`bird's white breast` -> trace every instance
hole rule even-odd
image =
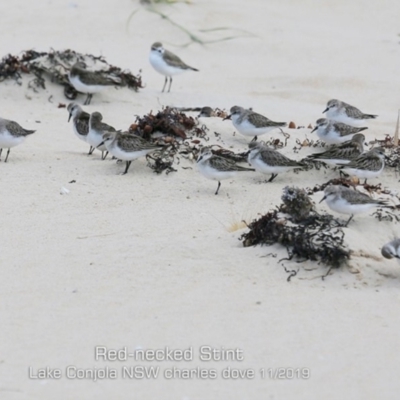
[[[0,148],[11,148],[16,146],[20,144],[24,141],[26,137],[24,136],[18,136],[18,137],[11,135],[8,131],[4,130],[5,131],[0,132]]]
[[[97,93],[103,91],[106,87],[107,86],[101,85],[87,85],[82,82],[81,81],[78,76],[72,76],[74,77],[69,76],[70,83],[71,83],[78,92],[88,94],[92,94]]]
[[[168,65],[164,60],[161,54],[155,51],[151,51],[150,54],[149,59],[150,63],[156,71],[165,76],[170,76],[179,74],[185,71],[184,69],[179,68]]]

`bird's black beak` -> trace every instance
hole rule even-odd
[[[231,115],[226,116],[228,117],[223,118],[223,121],[228,120],[230,120],[231,119]]]
[[[72,116],[71,112],[69,115],[68,122],[69,122]]]
[[[325,113],[330,109],[328,107],[321,113]]]
[[[312,133],[318,129],[318,126],[314,127],[311,131],[311,133]]]
[[[323,202],[327,197],[326,194],[319,203],[319,204]]]
[[[101,142],[98,146],[95,147],[98,148],[103,145],[104,145],[105,141]]]

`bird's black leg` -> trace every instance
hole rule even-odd
[[[10,148],[8,148],[7,154],[4,162],[6,163],[8,159],[10,151]]]
[[[0,160],[1,162],[1,158],[2,150],[4,149],[0,148]]]
[[[217,190],[216,189],[215,195],[217,195],[219,191],[219,189],[221,185],[220,181],[218,181],[218,185]]]
[[[332,265],[328,270],[326,274],[322,276],[322,280],[323,280],[329,275],[333,268]]]
[[[102,160],[105,160],[108,154],[108,151],[104,151],[106,152],[102,152]],[[105,153],[104,155],[103,157],[103,153]]]
[[[271,176],[269,180],[268,181],[268,182],[272,182],[278,175],[279,174],[271,174]]]
[[[165,80],[164,85],[162,91],[163,93],[165,89],[167,84],[168,78],[169,77],[165,76]]]
[[[364,185],[368,184],[367,183],[367,178],[365,178]]]
[[[127,173],[132,161],[126,161],[126,168],[122,175],[125,175]]]
[[[88,155],[92,155],[95,149],[95,147],[91,146],[90,145],[90,149]]]
[[[349,223],[352,219],[354,215],[352,214],[344,226],[345,227],[347,227]]]
[[[172,78],[170,75],[169,79],[170,77],[170,82],[168,92],[170,92],[172,83]]]
[[[88,92],[87,97],[85,101],[84,105],[89,105],[91,101],[93,94],[89,93]]]
[[[255,137],[250,141],[253,142],[257,141],[257,136],[253,136]]]

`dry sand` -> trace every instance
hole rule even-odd
[[[0,400],[46,399],[180,399],[398,399],[400,363],[398,343],[400,270],[395,261],[382,260],[379,248],[400,230],[398,224],[380,222],[368,215],[358,216],[345,232],[348,245],[356,252],[349,269],[340,269],[324,281],[317,277],[326,270],[313,264],[283,263],[288,269],[299,269],[298,275],[288,284],[283,266],[276,261],[287,253],[278,247],[243,248],[237,238],[246,230],[228,231],[243,219],[249,221],[280,203],[282,188],[287,185],[313,186],[337,175],[332,171],[280,175],[272,184],[259,184],[262,176],[245,174],[222,184],[219,196],[213,196],[217,184],[202,177],[188,161],[175,174],[155,176],[142,159],[134,162],[127,176],[118,176],[124,166],[85,155],[89,147],[74,137],[65,109],[57,109],[57,103],[66,101],[59,87],[49,85],[47,90],[36,94],[26,88],[26,80],[21,88],[13,82],[0,83],[1,115],[38,131],[22,145],[12,150],[8,164],[1,163],[1,265]],[[291,121],[306,126],[321,117],[327,99],[338,98],[379,116],[366,133],[369,140],[394,131],[399,103],[399,1],[337,1],[193,0],[192,4],[159,7],[176,21],[205,38],[216,39],[232,32],[199,33],[200,28],[235,27],[255,35],[203,46],[175,47],[188,41],[186,35],[158,16],[144,10],[136,1],[74,0],[42,1],[16,0],[0,4],[1,55],[34,48],[40,51],[71,48],[78,51],[104,55],[109,62],[142,74],[146,87],[138,93],[112,88],[94,98],[87,111],[101,111],[107,123],[126,129],[136,117],[166,105],[185,106],[208,105],[227,109],[235,104],[251,107],[275,120]],[[170,94],[160,94],[163,80],[148,63],[149,46],[158,39],[200,71],[176,77]],[[195,349],[192,362],[95,361],[94,348],[101,345],[111,349]],[[216,369],[219,375],[227,367],[256,372],[254,379],[166,379],[163,374],[170,367]],[[198,349],[201,345],[243,351],[244,361],[200,361]],[[221,132],[226,147],[244,149],[248,140],[236,135],[230,122],[206,121],[211,131]],[[118,371],[118,379],[67,379],[66,366],[92,370],[108,367]],[[160,367],[158,379],[122,379],[122,368],[137,365]],[[310,379],[269,379],[267,370],[280,368],[310,368]],[[34,376],[43,367],[61,369],[61,379],[35,379],[28,376],[29,366]],[[291,140],[284,152],[291,156],[296,138],[311,137],[308,129],[290,130]],[[395,190],[398,186],[398,176],[388,169],[378,181]],[[69,195],[60,195],[61,186],[70,189]],[[129,13],[138,10],[127,27]],[[265,369],[267,377],[262,379],[260,369]],[[299,159],[312,150],[302,150]],[[265,256],[277,252],[277,258]]]

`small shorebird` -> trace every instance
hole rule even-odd
[[[398,238],[397,238],[387,243],[383,246],[381,250],[381,254],[386,258],[388,259],[397,258],[400,263],[400,239]]]
[[[198,116],[198,118],[205,118],[214,117],[215,115],[215,114],[214,110],[210,107],[207,106],[202,108]]]
[[[300,168],[305,167],[296,161],[290,159],[277,151],[266,146],[261,142],[252,142],[248,144],[250,150],[248,156],[248,161],[255,170],[264,174],[272,174],[268,182],[272,182],[276,177],[280,173],[286,172],[292,170],[296,168]]]
[[[36,130],[27,130],[21,127],[17,122],[1,118],[0,119],[0,157],[2,152],[3,148],[7,148],[8,149],[6,157],[4,162],[7,162],[11,148],[16,146],[20,144],[25,140],[28,135],[33,134]]]
[[[103,141],[98,146],[99,149],[103,144],[110,154],[111,154],[120,160],[126,161],[126,168],[122,175],[127,173],[132,161],[140,157],[142,157],[152,152],[164,148],[162,146],[151,143],[136,135],[125,132],[107,132],[103,134]]]
[[[251,110],[247,109],[237,106],[233,106],[230,110],[230,115],[223,120],[231,119],[234,126],[242,135],[247,136],[253,136],[253,141],[256,141],[258,135],[266,134],[274,129],[283,127],[287,126],[285,122],[276,122],[272,121],[266,117]]]
[[[169,77],[170,80],[168,92],[170,92],[171,87],[172,83],[172,76],[182,73],[189,70],[198,71],[198,69],[191,67],[186,64],[177,56],[171,52],[165,49],[160,42],[155,42],[151,47],[149,59],[150,63],[156,71],[165,76],[165,80],[162,92],[164,92]]]
[[[379,176],[382,172],[385,166],[385,150],[381,147],[376,147],[365,153],[363,153],[353,160],[346,164],[340,167],[340,169],[347,173],[351,175],[357,176],[359,178],[364,178],[366,183],[368,178],[374,178]],[[341,166],[343,164],[336,164]]]
[[[68,76],[71,84],[78,92],[88,94],[84,104],[86,105],[90,104],[93,94],[100,92],[108,86],[113,86],[117,85],[121,82],[120,78],[109,75],[106,75],[100,71],[91,71],[86,69],[86,64],[82,62],[77,62],[72,66]]]
[[[103,117],[101,113],[95,112],[90,115],[89,124],[89,131],[87,137],[87,141],[92,147],[92,151],[88,154],[92,154],[95,148],[98,148],[102,153],[102,161],[107,157],[108,152],[104,144],[101,146],[99,146],[102,141],[103,143],[103,134],[106,132],[116,132],[115,128],[107,124],[102,122]]]
[[[328,185],[324,191],[324,196],[320,202],[326,200],[329,208],[338,213],[345,214],[350,214],[350,217],[344,226],[347,226],[355,214],[367,212],[374,208],[387,205],[386,201],[377,200],[373,199],[366,194],[353,189],[351,189],[341,185]]]
[[[228,179],[234,177],[238,172],[251,171],[256,171],[252,169],[239,166],[235,162],[225,158],[213,154],[210,148],[204,147],[200,152],[199,156],[197,160],[197,165],[199,172],[203,174],[206,178],[218,181],[218,185],[215,194],[216,196],[218,194],[221,184],[220,180]]]
[[[322,113],[326,113],[327,117],[332,120],[350,125],[357,126],[366,122],[366,120],[375,119],[378,115],[365,114],[355,107],[346,103],[336,99],[333,99],[328,101],[326,108]]]
[[[316,120],[316,126],[311,132],[312,134],[315,130],[319,138],[329,144],[339,144],[347,141],[351,139],[356,134],[369,128],[365,127],[357,127],[351,126],[346,124],[323,118]]]
[[[89,126],[90,114],[86,112],[76,103],[70,103],[67,107],[69,114],[68,123],[72,117],[73,118],[72,123],[73,131],[76,136],[82,141],[87,142],[87,137],[89,130]],[[88,154],[92,154],[93,150],[92,146],[90,144],[90,149]]]
[[[327,164],[333,165],[342,164],[340,165],[346,164],[355,159],[364,152],[364,148],[365,136],[360,133],[356,133],[352,139],[340,144],[331,146],[326,151],[309,155],[305,160],[314,160],[323,162]]]

